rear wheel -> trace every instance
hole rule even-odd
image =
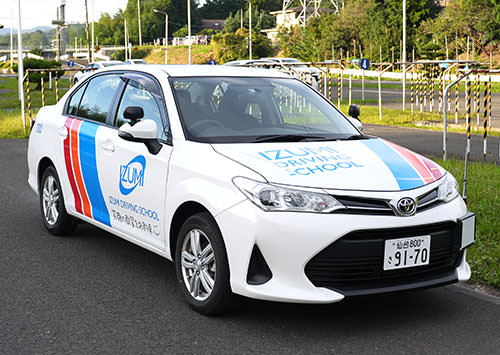
[[[220,231],[215,221],[209,213],[201,213],[188,218],[181,228],[177,241],[175,260],[177,279],[182,293],[190,306],[199,313],[213,315],[226,313],[234,309],[237,304],[237,299],[230,289],[229,278],[229,269],[225,247]]]
[[[40,187],[40,207],[42,216],[42,220],[46,229],[52,234],[57,235],[66,235],[72,233],[76,226],[76,220],[68,214],[65,208],[64,203],[63,195],[59,179],[55,168],[51,166],[45,170],[42,176]]]

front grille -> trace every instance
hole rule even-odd
[[[346,208],[333,211],[332,213],[339,214],[388,215],[392,216],[397,215],[391,206],[388,200],[353,196],[349,196],[331,195],[336,199]],[[438,199],[437,187],[433,190],[429,191],[424,194],[417,197],[417,213],[436,206],[443,202]]]
[[[441,223],[425,226],[390,229],[356,231],[348,234],[325,248],[308,262],[305,268],[306,275],[313,284],[318,287],[326,287],[340,292],[347,295],[353,294],[376,293],[378,289],[385,289],[398,286],[424,282],[434,279],[453,276],[456,268],[461,260],[460,243],[460,233],[456,223]],[[415,236],[426,235],[431,235],[430,260],[428,265],[387,271],[383,271],[383,263],[385,240]]]
[[[386,200],[369,198],[348,196],[333,196],[346,208],[334,211],[334,213],[353,214],[385,215],[394,215],[394,213],[388,202]]]

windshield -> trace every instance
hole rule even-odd
[[[173,87],[187,139],[200,142],[221,143],[280,141],[323,140],[350,139],[361,136],[357,130],[322,96],[298,80],[290,78],[220,77],[186,77],[184,78],[171,78]]]

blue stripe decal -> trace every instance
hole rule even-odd
[[[99,180],[96,157],[96,143],[95,139],[97,130],[99,125],[83,121],[81,125],[79,135],[79,151],[81,168],[86,188],[92,207],[92,214],[94,219],[110,227],[110,217],[102,192]]]
[[[398,183],[400,190],[404,190],[416,188],[424,185],[424,182],[409,162],[408,162],[395,151],[381,140],[378,139],[361,140],[361,142],[377,155],[391,171]]]

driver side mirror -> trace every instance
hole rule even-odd
[[[349,121],[360,131],[363,131],[363,126],[359,118],[360,114],[360,109],[358,105],[352,104],[349,108],[348,117]]]
[[[119,129],[118,133],[119,137],[125,140],[135,142],[140,142],[145,144],[147,148],[150,153],[156,155],[161,149],[162,145],[158,141],[158,127],[155,121],[150,119],[139,120],[132,121],[128,123],[123,124]],[[124,113],[124,117],[127,118],[125,114]]]

